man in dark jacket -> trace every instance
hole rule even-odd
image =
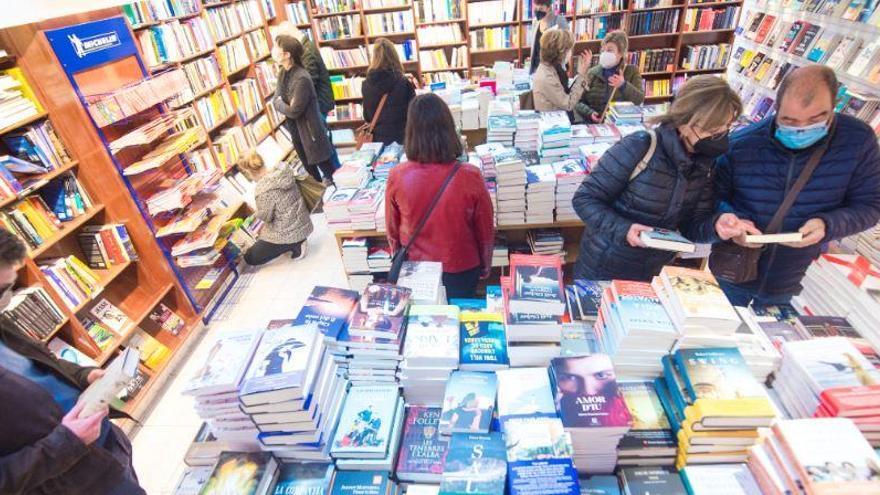
[[[131,460],[131,446],[123,432],[107,420],[108,410],[104,410],[87,417],[81,416],[82,404],[77,404],[80,392],[104,374],[98,368],[86,368],[57,358],[43,345],[4,325],[0,325],[0,494],[135,495],[146,493],[138,486]],[[0,230],[0,309],[9,303],[17,272],[25,257],[25,247],[19,239],[4,229]]]
[[[821,252],[825,243],[861,232],[875,225],[880,217],[880,154],[876,136],[867,124],[851,116],[834,113],[834,100],[837,93],[837,80],[833,71],[825,66],[811,65],[792,71],[781,84],[777,94],[777,113],[734,134],[729,152],[718,160],[716,172],[716,193],[720,201],[719,210],[712,222],[717,226],[721,213],[733,213],[754,232],[764,230],[779,207],[789,188],[797,179],[816,147],[828,141],[827,151],[785,218],[780,232],[801,232],[803,241],[784,245],[771,244],[761,256],[757,281],[737,285],[721,280],[722,287],[734,305],[786,303],[802,289],[800,283],[809,265]],[[745,246],[742,236],[735,241]]]

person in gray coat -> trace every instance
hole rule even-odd
[[[281,68],[278,78],[273,105],[285,118],[285,125],[290,134],[298,156],[309,174],[317,181],[328,185],[332,184],[332,176],[334,169],[331,160],[333,150],[319,108],[318,100],[312,80],[308,72],[303,66],[304,47],[300,41],[289,35],[278,35],[272,50],[272,57]]]
[[[306,256],[306,238],[314,231],[309,211],[301,195],[293,166],[284,162],[279,163],[274,169],[269,170],[264,166],[262,158],[254,152],[239,162],[239,168],[246,176],[256,183],[255,190],[256,211],[255,215],[264,225],[255,244],[245,254],[244,259],[246,263],[253,266],[264,264],[290,251],[292,259],[300,259]]]
[[[530,48],[530,74],[534,74],[538,68],[541,61],[540,47],[542,35],[548,31],[556,29],[565,31],[569,29],[568,22],[564,15],[559,15],[553,12],[553,0],[535,0],[533,8],[534,12],[534,17],[531,24],[528,36],[528,45]]]

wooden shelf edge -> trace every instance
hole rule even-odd
[[[70,221],[63,223],[61,229],[54,233],[54,235],[45,240],[43,244],[27,253],[30,258],[35,259],[44,253],[62,239],[86,223],[104,209],[104,205],[96,204],[90,210]]]
[[[36,114],[13,124],[8,125],[0,129],[0,135],[2,135],[28,125],[34,123],[47,117],[48,113],[45,111],[41,111]]]
[[[31,179],[39,181],[44,181],[23,194],[8,198],[0,202],[0,208],[3,208],[24,199],[44,187],[50,181],[56,178],[62,174],[76,167],[80,163],[76,160],[64,164],[58,168],[43,174],[31,176]]]

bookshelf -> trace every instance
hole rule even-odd
[[[143,384],[134,396],[124,404],[124,410],[134,416],[140,415],[149,405],[153,396],[167,377],[164,371],[180,359],[199,333],[200,317],[164,257],[162,251],[142,217],[97,133],[83,124],[90,120],[77,95],[70,88],[70,84],[43,31],[112,14],[115,9],[0,30],[0,45],[13,55],[3,68],[13,66],[21,71],[26,81],[39,81],[40,85],[29,85],[40,109],[39,113],[0,130],[3,137],[33,125],[50,124],[70,158],[58,167],[36,178],[38,184],[28,194],[36,194],[65,177],[74,177],[91,201],[91,206],[72,219],[62,222],[60,228],[30,251],[19,272],[18,287],[42,288],[62,314],[61,322],[39,339],[45,343],[62,341],[102,365],[110,361],[128,341],[135,327],[142,327],[168,347],[171,355],[160,369],[143,368]],[[96,280],[96,289],[74,305],[69,304],[41,267],[63,257],[73,256],[85,262],[88,258],[77,237],[90,228],[109,224],[123,224],[137,253],[137,259],[111,264],[105,268],[91,268]],[[111,343],[101,350],[83,323],[98,303],[107,300],[125,314],[130,322],[129,331],[115,334]],[[156,328],[149,329],[150,317],[161,306],[167,307],[182,319],[183,327],[176,336]],[[0,206],[5,211],[19,200],[15,199]]]

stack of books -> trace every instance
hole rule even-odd
[[[515,117],[516,122],[515,147],[524,151],[538,151],[539,147],[539,139],[541,118],[539,113],[531,110],[520,110]]]
[[[679,335],[651,284],[633,281],[613,280],[603,291],[599,314],[594,327],[600,346],[613,359],[617,373],[627,377],[635,377],[655,376],[661,372],[660,360],[674,344]]]
[[[376,211],[384,196],[384,183],[378,183],[373,187],[367,187],[359,189],[354,195],[348,203],[348,214],[351,224],[351,230],[375,230],[376,226]]]
[[[625,125],[640,125],[644,119],[641,107],[630,102],[624,101],[618,101],[610,103],[607,118],[613,124],[618,126]]]
[[[707,334],[709,338],[731,336],[742,325],[742,321],[720,287],[714,276],[707,271],[671,266],[665,266],[658,277],[651,283],[660,298],[677,330],[682,336],[682,341],[687,344],[689,337]],[[707,345],[714,345],[713,341]]]
[[[494,267],[509,266],[509,249],[505,238],[496,236],[495,242],[493,247],[492,266]]]
[[[569,153],[569,142],[571,138],[571,125],[566,112],[560,111],[554,112],[542,112],[540,128],[541,129],[540,140],[540,163],[552,163],[567,158]]]
[[[393,167],[399,164],[401,158],[404,152],[402,144],[392,143],[383,147],[373,164],[372,170],[373,176],[377,179],[387,180],[388,175]]]
[[[239,491],[241,486],[249,487],[249,493],[258,494],[266,494],[270,493],[278,478],[279,471],[278,462],[270,453],[262,452],[224,452],[220,455],[209,476],[205,479],[202,492],[207,493],[216,490],[221,493],[225,491]],[[199,486],[199,475],[193,478],[181,480]],[[190,489],[185,484],[183,488]]]
[[[23,121],[38,114],[41,110],[33,98],[25,95],[33,94],[20,69],[15,68],[0,71],[0,115],[4,115],[0,120],[0,128],[8,127]]]
[[[110,224],[101,226],[86,226],[77,235],[77,239],[84,255],[89,268],[104,269],[114,265],[120,265],[130,261],[137,261],[138,257],[125,226],[121,224]]]
[[[60,168],[64,164],[70,162],[71,158],[66,148],[58,136],[49,120],[45,120],[36,124],[15,130],[2,135],[2,139],[11,157],[30,163],[44,172]],[[11,172],[16,172],[16,167],[7,167]],[[8,159],[3,162],[13,161]]]
[[[328,225],[329,229],[340,231],[351,230],[351,220],[349,214],[348,204],[358,191],[356,188],[328,188],[323,197],[324,212]]]
[[[526,223],[530,224],[539,223],[552,223],[554,219],[554,208],[556,201],[555,195],[556,185],[556,175],[552,164],[542,164],[526,167]]]
[[[496,219],[498,225],[515,225],[525,223],[525,187],[526,181],[525,164],[520,154],[513,148],[505,148],[493,154],[497,175],[496,179],[497,187],[497,200]]]
[[[349,317],[359,298],[359,292],[333,287],[315,286],[295,319],[292,323],[296,325],[303,325],[311,323],[317,325],[324,337],[325,344],[330,351],[337,351],[344,349],[344,344],[339,341],[343,330],[347,329]]]
[[[555,207],[556,221],[574,221],[579,219],[578,215],[574,209],[572,201],[574,195],[580,185],[586,177],[588,172],[584,164],[583,160],[572,158],[555,162],[554,161],[553,166],[556,177],[556,202]]]
[[[440,483],[448,450],[449,437],[440,435],[438,428],[442,409],[438,406],[411,405],[406,407],[401,443],[395,471],[396,476],[401,482],[416,483]],[[416,488],[426,485],[410,485],[407,491],[419,493]],[[435,494],[440,490],[435,486]],[[407,403],[419,404],[408,400]]]
[[[556,255],[563,254],[564,240],[560,229],[532,229],[528,231],[527,238],[528,242],[533,254],[540,255]]]
[[[556,407],[564,428],[571,436],[574,452],[573,459],[579,473],[603,474],[612,473],[617,463],[617,449],[621,439],[629,430],[632,424],[632,418],[617,384],[614,368],[609,357],[603,353],[580,357],[562,357],[554,359],[549,368],[556,398]]]
[[[66,257],[41,260],[38,266],[49,284],[68,308],[72,309],[76,308],[85,301],[90,299],[102,290],[101,281],[96,273],[74,255],[70,255]]]
[[[841,337],[831,337],[799,341],[787,342],[782,345],[782,364],[773,383],[773,389],[778,395],[780,403],[792,418],[826,417],[843,416],[852,417],[868,439],[875,444],[880,444],[877,425],[877,413],[875,405],[880,397],[880,373],[849,339]]]
[[[583,157],[584,162],[588,171],[591,171],[598,167],[599,161],[605,153],[614,143],[612,142],[601,141],[580,146],[578,150],[581,157]]]
[[[774,422],[778,414],[763,386],[752,375],[742,356],[736,348],[709,348],[705,349],[683,349],[663,358],[663,379],[657,379],[665,389],[659,393],[663,402],[666,391],[671,399],[663,403],[670,421],[678,425],[678,448],[676,467],[681,468],[693,464],[710,464],[740,462],[747,460],[747,448],[756,442],[758,428],[768,426]]]
[[[257,436],[260,433],[249,416],[240,408],[239,397],[239,387],[262,335],[262,330],[236,330],[219,333],[203,365],[195,373],[184,388],[183,394],[193,396],[195,400],[195,410],[208,425],[212,433],[217,439],[245,447],[253,448],[258,446]]]
[[[880,277],[874,276],[879,270],[862,255],[823,254],[809,267],[803,282],[804,291],[793,300],[796,306],[806,308],[810,314],[846,317],[856,330],[876,349],[880,348],[880,303],[872,295],[880,285]]]
[[[443,400],[445,387],[451,372],[459,367],[459,308],[455,306],[423,305],[416,304],[411,307],[408,317],[407,331],[403,349],[403,360],[400,366],[399,381],[408,404],[441,405]]]
[[[442,283],[442,263],[426,261],[417,262],[411,261],[404,261],[398,279],[397,285],[408,288],[412,291],[412,304],[432,305],[437,304],[445,304],[444,287]]]
[[[378,273],[387,272],[390,270],[392,263],[392,255],[390,247],[387,243],[379,241],[371,244],[368,251],[367,262],[370,269],[371,273]]]
[[[674,464],[677,451],[676,435],[661,403],[654,380],[640,380],[638,381],[619,381],[618,385],[632,418],[632,427],[623,437],[618,446],[618,464],[622,466],[652,466],[656,465],[669,466]]]
[[[356,238],[347,238],[342,241],[342,258],[344,270],[347,274],[368,273],[370,268],[367,263],[368,247],[368,239],[363,237]]]
[[[347,348],[343,366],[353,385],[395,383],[398,366],[401,359],[401,349],[407,326],[406,314],[411,298],[410,289],[393,285],[373,283],[367,286],[351,315],[348,327],[343,331],[340,340]]]
[[[601,309],[602,299],[605,289],[610,286],[610,281],[574,280],[574,284],[566,286],[567,311],[572,321],[579,322],[584,322],[590,325],[589,333],[595,338],[595,335],[592,328],[598,318]]]
[[[44,289],[40,285],[17,290],[8,304],[0,313],[0,321],[12,328],[37,341],[42,341],[49,337],[61,323],[65,320],[65,316],[57,305]]]
[[[354,471],[374,471],[391,472],[397,457],[397,451],[402,430],[405,411],[403,399],[400,394],[396,383],[380,385],[352,385],[348,390],[339,420],[339,426],[333,438],[330,453],[334,460],[338,469]]]
[[[803,487],[804,493],[869,493],[877,491],[880,484],[875,473],[880,458],[849,418],[828,418],[824,419],[800,419],[779,421],[771,429],[762,431],[761,444],[751,449],[748,464],[760,486],[783,492],[797,492],[796,487]]]
[[[513,115],[507,114],[490,114],[488,118],[487,135],[487,143],[500,143],[509,146],[513,146],[514,142],[514,138],[517,128],[517,120]]]

